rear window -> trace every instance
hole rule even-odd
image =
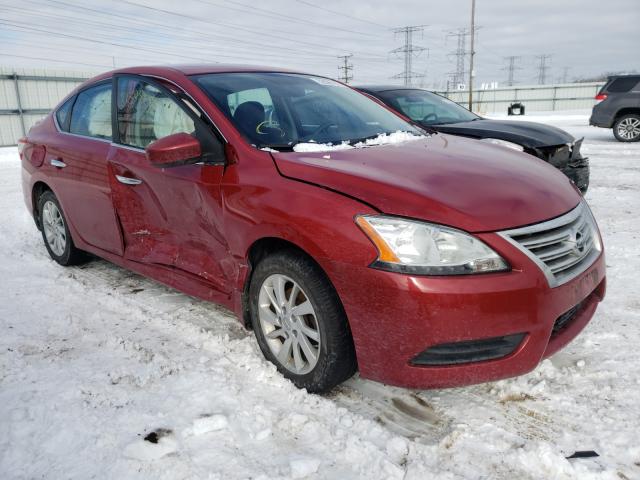
[[[619,93],[623,93],[628,92],[634,88],[638,83],[640,81],[640,77],[624,77],[613,80],[606,88],[606,92]]]

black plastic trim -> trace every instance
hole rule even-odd
[[[526,336],[526,333],[518,333],[505,336],[485,339],[465,341],[441,344],[430,347],[413,358],[410,363],[419,366],[439,366],[454,365],[492,360],[502,358],[510,354],[516,350]]]

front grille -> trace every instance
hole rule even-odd
[[[602,248],[596,223],[586,203],[582,201],[577,207],[568,213],[552,220],[525,227],[499,232],[501,236],[521,250],[539,266],[544,273],[551,287],[559,286],[571,280],[590,267],[600,254]]]
[[[499,337],[484,339],[441,344],[430,347],[419,354],[411,360],[411,364],[415,365],[432,366],[442,366],[476,362],[496,359],[504,357],[511,353],[520,345],[526,334],[524,333],[515,334]]]

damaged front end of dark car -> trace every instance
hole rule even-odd
[[[580,151],[583,139],[582,138],[570,144],[566,144],[558,146],[549,146],[524,148],[525,152],[535,156],[547,162],[559,170],[572,180],[581,192],[585,194],[589,186],[590,172],[588,157],[583,157]]]
[[[421,89],[392,86],[364,86],[355,88],[376,99],[414,123],[434,131],[471,138],[503,145],[535,156],[554,166],[573,181],[582,194],[586,193],[589,183],[590,172],[588,159],[580,154],[582,139],[577,140],[567,132],[559,128],[534,122],[487,119],[477,115],[454,102],[438,94]]]

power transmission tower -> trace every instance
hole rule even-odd
[[[348,84],[353,78],[353,73],[349,73],[353,71],[353,64],[349,64],[349,60],[354,54],[350,54],[348,55],[338,56],[338,58],[343,60],[343,64],[338,67],[339,70],[343,70],[341,76],[339,76],[339,80],[343,81],[343,82]]]
[[[403,78],[404,85],[412,85],[412,78],[419,78],[424,76],[424,74],[417,73],[412,70],[412,62],[414,55],[418,54],[426,49],[426,48],[414,45],[413,42],[413,34],[417,32],[422,33],[426,25],[420,25],[416,26],[408,26],[394,29],[395,34],[401,33],[404,34],[405,40],[404,46],[392,50],[391,53],[404,53],[404,70],[403,72],[392,77],[393,78]]]
[[[503,70],[507,70],[508,74],[507,85],[509,86],[513,86],[515,82],[515,71],[521,69],[521,67],[516,66],[516,62],[522,57],[516,56],[508,56],[503,58],[509,63]]]
[[[547,72],[550,67],[547,61],[551,59],[552,55],[548,54],[543,54],[535,57],[539,60],[538,67],[538,84],[546,84],[547,76]]]
[[[469,31],[465,28],[461,28],[456,32],[451,32],[447,35],[448,37],[453,36],[457,37],[457,47],[455,51],[450,53],[450,55],[455,57],[456,61],[456,67],[455,72],[450,73],[451,79],[454,89],[457,89],[459,85],[465,84],[465,59],[467,54],[466,49],[466,38],[469,34]]]

